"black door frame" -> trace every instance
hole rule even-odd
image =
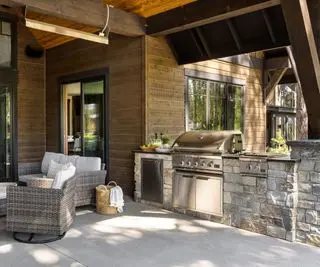
[[[18,123],[17,112],[17,78],[18,80],[17,71],[17,17],[13,15],[5,13],[0,12],[0,21],[6,21],[11,23],[11,67],[0,67],[0,86],[6,86],[10,89],[11,111],[11,173],[11,177],[5,177],[7,178],[0,177],[0,182],[13,182],[18,180],[18,144],[17,127]]]
[[[64,131],[63,96],[63,85],[73,83],[82,82],[80,83],[102,80],[104,81],[104,131],[104,158],[105,156],[104,162],[107,170],[109,165],[109,105],[109,68],[104,68],[102,69],[97,69],[84,72],[77,73],[65,76],[60,77],[58,80],[59,88],[58,93],[59,91],[59,97],[60,101],[59,106],[60,119],[59,132],[60,130],[59,138],[60,148],[60,152],[63,153],[64,147]],[[81,110],[82,115],[84,110]],[[81,122],[82,125],[82,119]]]

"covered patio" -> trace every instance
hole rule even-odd
[[[0,265],[9,266],[178,266],[202,267],[243,266],[320,266],[320,148],[320,58],[320,0],[181,0],[177,1],[109,0],[1,0],[0,5],[0,139],[0,230]],[[112,216],[98,214],[95,209],[95,187],[113,180],[121,187],[126,198],[124,213]],[[40,245],[16,243],[9,232],[29,233],[31,238],[44,227],[45,235],[55,233],[62,240]],[[68,165],[71,176],[59,183],[50,165]],[[188,136],[180,143],[176,142],[182,136]]]
[[[157,208],[147,205],[135,203],[128,199],[125,214],[117,216],[105,216],[96,214],[92,209],[85,208],[77,210],[77,215],[75,223],[67,234],[65,238],[57,242],[44,245],[37,245],[23,244],[13,241],[11,235],[3,231],[0,232],[0,245],[1,265],[6,266],[23,266],[27,267],[44,266],[135,266],[143,267],[154,266],[216,267],[257,266],[302,266],[315,267],[320,265],[320,251],[316,247],[300,244],[295,244],[234,228]],[[3,229],[4,218],[0,218],[0,229]]]

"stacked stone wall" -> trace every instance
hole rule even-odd
[[[234,159],[224,158],[223,162],[224,180],[224,216],[222,222],[229,225],[250,231],[291,241],[295,240],[296,220],[297,190],[297,166],[295,162],[287,161],[268,161],[268,172],[266,176],[260,175],[254,176],[242,175],[240,172],[240,159]]]

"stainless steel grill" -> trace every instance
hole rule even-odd
[[[213,172],[215,173],[222,172],[222,160],[221,153],[233,153],[243,151],[243,142],[242,133],[237,131],[191,131],[185,133],[178,137],[174,144],[173,165],[174,169],[179,169],[206,172]]]
[[[241,132],[229,131],[221,131],[217,132],[211,131],[193,131],[187,132],[178,137],[174,144],[173,163],[173,168],[175,169],[173,181],[173,206],[179,208],[187,209],[219,216],[223,216],[223,182],[222,159],[222,153],[231,153],[243,151],[243,141]]]

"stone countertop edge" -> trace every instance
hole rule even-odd
[[[291,141],[287,141],[287,145],[291,146],[295,146],[312,147],[319,147],[320,145],[320,139],[312,139],[310,140],[305,140]]]
[[[284,158],[267,158],[267,161],[283,162],[299,162],[302,160],[298,159]]]
[[[299,162],[302,160],[298,159],[283,158],[279,157],[280,158],[274,157],[267,157],[267,161],[284,162]],[[235,159],[239,159],[242,155],[236,154],[223,154],[222,157],[223,158]],[[254,158],[254,156],[251,157]],[[257,157],[259,157],[258,155]]]
[[[140,150],[134,150],[131,152],[135,153],[150,154],[166,155],[171,155],[174,153],[172,152],[166,152],[166,153],[154,151],[150,152],[148,152]]]

